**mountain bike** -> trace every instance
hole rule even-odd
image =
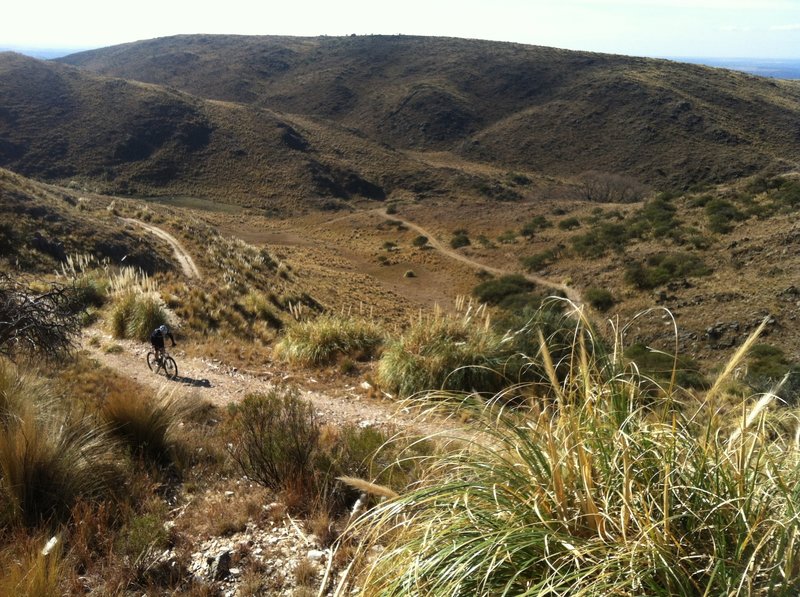
[[[168,379],[172,379],[176,378],[178,374],[178,370],[176,362],[169,354],[165,348],[164,350],[159,352],[153,351],[148,352],[146,358],[149,369],[157,374],[162,370]]]

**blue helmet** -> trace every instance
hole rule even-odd
[[[166,324],[159,326],[158,330],[162,335],[166,335],[170,333],[169,328]]]

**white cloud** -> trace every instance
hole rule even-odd
[[[794,24],[778,25],[770,27],[770,31],[800,31],[800,23],[796,23]]]

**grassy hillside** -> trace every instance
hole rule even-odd
[[[192,195],[268,207],[295,203],[300,198],[314,206],[314,199],[386,198],[382,178],[397,178],[414,165],[394,152],[334,127],[327,128],[302,120],[297,123],[261,108],[200,99],[163,87],[96,76],[68,67],[7,53],[0,55],[0,165],[25,175],[65,182],[76,180],[98,191],[140,195]],[[426,175],[408,177],[420,183]]]
[[[797,83],[769,80],[725,70],[659,60],[561,50],[488,41],[402,36],[379,36],[303,38],[198,35],[162,38],[80,53],[60,60],[95,72],[175,87],[197,96],[262,106],[281,111],[329,119],[394,147],[455,152],[459,156],[509,167],[573,175],[590,169],[628,174],[662,188],[728,180],[773,166],[797,163],[800,87]]]
[[[164,257],[170,253],[161,244],[138,232],[122,225],[115,215],[112,200],[84,193],[77,190],[51,186],[36,182],[0,168],[0,270],[52,272],[66,262],[67,257],[88,254],[100,260],[107,259],[112,263],[138,266],[147,272],[166,271],[172,267]]]

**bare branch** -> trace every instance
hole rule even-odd
[[[74,339],[80,331],[80,315],[82,310],[74,288],[53,284],[45,293],[35,294],[24,284],[5,273],[0,273],[0,354],[13,358],[19,355],[36,356],[48,359],[57,359],[74,348]]]

